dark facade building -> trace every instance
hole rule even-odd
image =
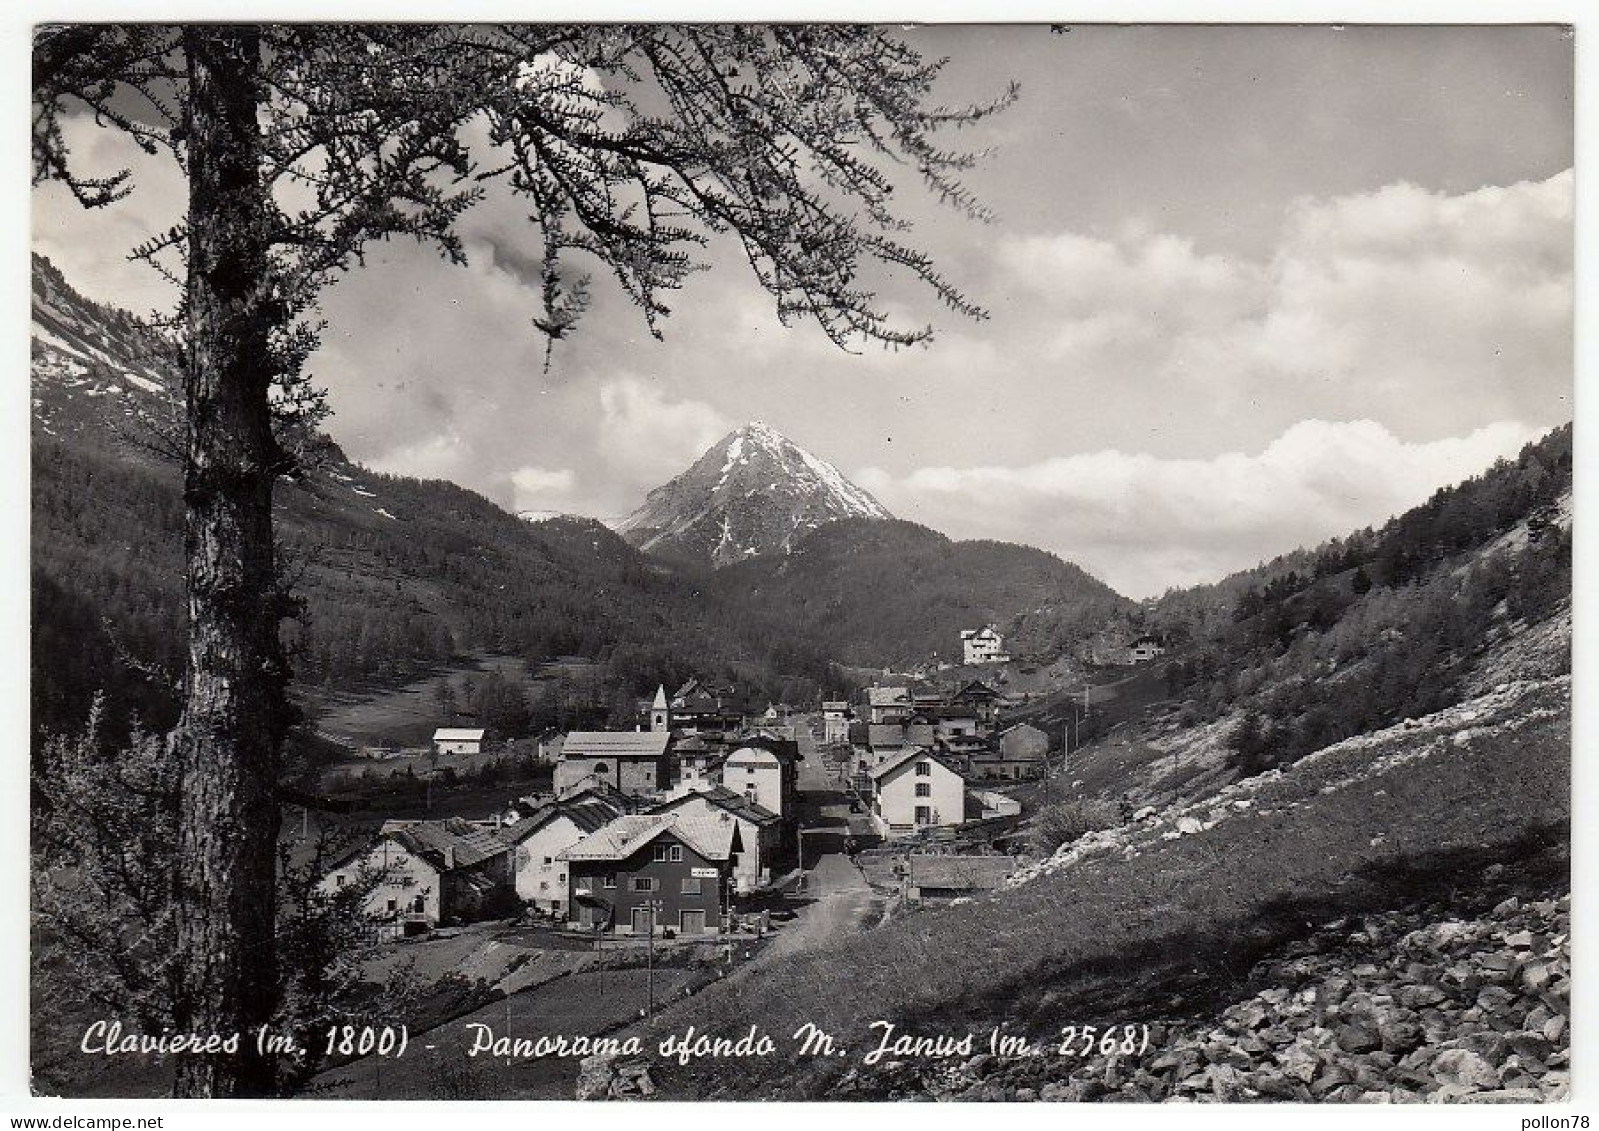
[[[731,904],[734,872],[742,846],[738,821],[724,812],[713,817],[673,812],[620,817],[559,855],[568,866],[569,883],[568,920],[575,927],[623,934],[670,933],[686,937],[714,936],[724,929]]]

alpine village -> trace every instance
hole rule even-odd
[[[403,984],[388,1015],[412,1043],[403,1063],[355,1048],[307,1062],[304,1093],[352,1098],[830,1098],[1369,1100],[1560,1097],[1567,1085],[1572,437],[1569,424],[1402,515],[1211,583],[1136,603],[1059,557],[1021,545],[952,539],[895,517],[825,461],[758,421],[733,431],[621,521],[509,513],[455,484],[372,473],[324,437],[312,472],[279,488],[276,523],[305,608],[293,627],[295,719],[280,791],[285,890],[310,905],[355,891],[363,925],[348,954],[351,976],[377,996]],[[135,317],[85,300],[47,260],[34,256],[32,288],[32,700],[36,780],[51,736],[78,732],[92,712],[104,750],[171,726],[179,707],[182,516],[177,468],[146,440],[171,419],[179,385]],[[172,1068],[159,1057],[83,1058],[77,1040],[94,1007],[69,1000],[35,1013],[34,1078],[50,1094],[160,1095]],[[808,1025],[850,1047],[851,1056],[660,1057],[663,1034],[788,1041]],[[863,1061],[884,1024],[914,1037],[995,1030],[1046,1055],[995,1055],[988,1044]],[[1054,1056],[1062,1032],[1134,1023],[1140,1040]],[[40,986],[64,953],[36,930],[33,953]]]

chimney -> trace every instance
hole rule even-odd
[[[454,870],[456,866],[456,854],[454,845],[447,845],[444,850],[444,857],[445,869],[448,871]]]

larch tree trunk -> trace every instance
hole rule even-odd
[[[270,1020],[278,999],[275,951],[275,846],[279,825],[275,788],[285,721],[287,670],[278,632],[281,608],[274,566],[272,496],[277,464],[269,403],[273,374],[271,340],[275,311],[268,260],[268,214],[259,165],[260,42],[256,29],[242,26],[195,26],[183,33],[190,85],[188,114],[189,236],[184,493],[189,643],[182,715],[171,739],[182,770],[176,898],[177,934],[176,1020],[182,1032],[241,1034],[237,1056],[181,1057],[175,1085],[178,1095],[227,1097],[270,1094],[273,1064],[254,1055],[256,1028]]]

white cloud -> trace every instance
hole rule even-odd
[[[1245,417],[1278,430],[1305,414],[1341,418],[1354,406],[1362,416],[1409,424],[1424,404],[1434,433],[1458,433],[1513,414],[1554,422],[1566,416],[1572,373],[1572,174],[1569,169],[1548,179],[1451,195],[1400,182],[1368,193],[1296,200],[1288,207],[1276,251],[1263,261],[1200,252],[1190,241],[1131,225],[1115,237],[1095,238],[1068,231],[1001,242],[998,260],[1013,297],[1010,324],[1026,352],[1054,365],[1065,383],[1109,393],[1110,407],[1125,410],[1127,397],[1191,404],[1190,423]],[[1104,405],[1085,410],[1104,420]]]
[[[1306,420],[1292,426],[1257,454],[1230,452],[1206,459],[1166,459],[1112,450],[1053,458],[1023,466],[925,467],[899,478],[875,467],[861,471],[856,479],[899,515],[965,537],[989,537],[1044,546],[1082,565],[1130,596],[1150,595],[1172,585],[1207,581],[1300,545],[1311,545],[1381,521],[1425,500],[1437,488],[1481,472],[1497,458],[1511,455],[1539,431],[1516,421],[1501,421],[1456,438],[1408,444],[1376,422]]]
[[[519,468],[511,474],[515,511],[539,511],[557,509],[564,503],[569,503],[576,483],[576,474],[571,468],[551,469],[530,465]]]
[[[456,477],[472,452],[458,433],[451,431],[423,437],[415,441],[394,447],[362,461],[375,470],[426,479],[450,479]]]
[[[652,486],[678,473],[736,425],[710,404],[700,401],[671,399],[656,385],[635,376],[623,376],[603,382],[598,389],[600,412],[598,427],[601,454],[610,466],[624,473],[639,485]]]
[[[96,126],[88,115],[70,115],[61,121],[74,172],[84,176],[110,176],[124,169],[130,170],[132,191],[118,202],[92,210],[81,207],[62,183],[48,182],[35,187],[30,195],[33,249],[49,257],[64,274],[69,283],[96,301],[111,303],[140,315],[173,309],[178,290],[147,264],[130,262],[127,254],[157,233],[167,231],[183,219],[187,206],[187,180],[171,156],[145,154],[118,131]]]

